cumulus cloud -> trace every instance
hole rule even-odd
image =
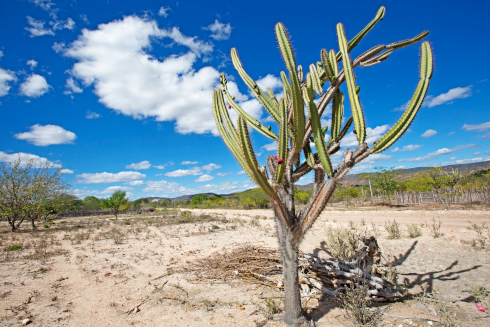
[[[34,60],[30,59],[32,60],[29,60],[25,63],[30,66],[31,69],[33,69],[37,66],[38,62]]]
[[[450,148],[443,148],[435,151],[425,156],[412,158],[400,159],[397,161],[402,162],[421,162],[426,161],[432,158],[452,153],[459,150],[470,148],[478,147],[478,145],[474,144],[468,144],[470,145],[465,145],[457,146],[453,148],[449,149]]]
[[[257,80],[256,83],[265,93],[267,88],[269,88],[273,90],[273,91],[279,88],[282,88],[283,86],[281,79],[271,74],[269,74],[264,77]]]
[[[151,166],[150,162],[148,161],[144,161],[137,163],[133,163],[124,167],[127,169],[129,169],[140,170],[149,169]]]
[[[17,79],[14,73],[10,71],[0,68],[0,97],[3,96],[7,95],[10,89],[10,87],[9,83],[17,80]]]
[[[130,191],[135,189],[131,187],[121,186],[110,186],[103,190],[98,192],[98,194],[111,194],[115,192],[116,191]]]
[[[203,175],[199,177],[199,178],[194,181],[197,182],[203,182],[210,181],[214,180],[214,177],[210,175],[206,174]]]
[[[25,81],[20,85],[20,93],[28,97],[32,97],[36,98],[41,96],[47,92],[48,92],[51,86],[47,83],[46,79],[42,76],[37,74],[32,74],[27,77]]]
[[[66,84],[65,86],[67,90],[64,92],[65,94],[78,93],[82,93],[83,91],[83,89],[79,87],[75,80],[71,77],[66,80]]]
[[[449,160],[455,160],[458,158],[456,157],[450,157]]]
[[[168,162],[162,165],[158,165],[154,166],[153,167],[161,170],[166,168],[166,167],[174,165],[175,164],[171,161],[168,161]]]
[[[482,132],[487,130],[490,129],[490,122],[486,122],[486,123],[470,125],[466,124],[464,124],[462,128],[463,130],[472,131],[477,131]]]
[[[172,8],[168,7],[161,6],[159,10],[158,15],[164,17],[164,18],[168,17],[169,13],[167,12],[171,10],[171,9]]]
[[[210,171],[221,168],[221,165],[216,164],[212,163],[211,163],[207,165],[205,165],[201,167],[203,170]]]
[[[247,173],[243,170],[242,170],[238,172],[237,171],[236,175],[246,174]]]
[[[62,168],[61,173],[66,174],[73,174],[74,172],[73,170],[67,169],[63,169]]]
[[[416,150],[422,147],[422,145],[407,145],[405,146],[401,147],[403,148],[396,147],[392,150],[390,151],[395,152],[412,151]]]
[[[144,192],[158,193],[173,194],[189,194],[198,193],[198,191],[191,189],[174,182],[160,181],[148,181],[145,188],[141,191]]]
[[[232,174],[232,172],[227,172],[229,173],[218,173],[215,175],[222,177]]]
[[[193,165],[198,163],[198,161],[184,161],[180,164],[183,165]]]
[[[368,127],[366,130],[366,143],[371,146],[372,144],[378,140],[388,131],[389,127],[389,125],[382,125],[374,128],[375,129]],[[357,136],[352,132],[345,136],[341,142],[341,146],[344,147],[350,147],[357,146],[358,144]]]
[[[265,145],[259,148],[262,149],[263,149],[267,151],[273,151],[277,150],[278,143],[276,142],[278,141],[272,141],[274,142]]]
[[[145,183],[145,182],[141,180],[137,180],[135,181],[131,181],[124,184],[127,184],[133,186],[137,186],[144,185]]]
[[[81,36],[64,51],[65,55],[77,60],[71,71],[73,76],[83,81],[85,86],[93,84],[95,93],[101,103],[117,112],[138,119],[153,117],[158,121],[176,121],[175,130],[181,134],[211,132],[218,135],[212,113],[212,100],[209,95],[218,84],[219,72],[211,67],[204,67],[198,70],[192,68],[198,58],[209,53],[214,49],[212,45],[184,35],[175,27],[171,29],[160,29],[155,21],[150,21],[134,16],[129,16],[121,20],[99,25],[97,30],[83,29]],[[169,55],[162,62],[146,52],[151,49],[151,42],[157,39],[164,41],[168,39],[173,43],[187,47],[190,51],[180,55]]]
[[[93,112],[89,110],[86,113],[86,114],[85,118],[90,119],[96,119],[101,117],[101,115],[95,112]]]
[[[488,132],[482,135],[477,136],[476,139],[483,139],[490,138],[490,132]]]
[[[70,131],[66,130],[59,126],[55,125],[43,125],[36,124],[31,126],[29,132],[19,133],[14,135],[15,139],[24,140],[28,142],[37,146],[47,146],[57,144],[68,144],[72,143],[77,138],[76,134]]]
[[[29,27],[25,27],[25,31],[26,30],[30,33],[30,37],[35,37],[47,35],[55,35],[54,31],[52,29],[44,27],[45,23],[44,21],[37,20],[29,16],[27,16]]]
[[[21,162],[21,166],[25,166],[31,159],[35,166],[43,166],[47,164],[51,165],[54,168],[62,168],[62,164],[51,162],[46,158],[38,156],[33,154],[21,152],[18,153],[8,154],[0,150],[0,162],[12,163],[18,160],[20,155]]]
[[[230,38],[232,28],[231,27],[230,23],[226,24],[224,24],[220,22],[216,19],[214,23],[206,27],[203,27],[204,30],[208,30],[212,32],[211,37],[216,40],[226,40]]]
[[[146,177],[146,175],[139,172],[133,171],[124,171],[117,173],[109,173],[105,172],[101,173],[84,173],[76,176],[77,178],[77,183],[82,184],[88,184],[109,183],[114,183],[121,182],[138,180],[142,179]]]
[[[471,96],[471,89],[472,85],[465,87],[458,87],[451,89],[446,93],[441,94],[435,97],[431,97],[427,99],[426,100],[424,105],[426,105],[430,108],[461,98],[466,98]]]
[[[437,134],[437,131],[430,129],[426,130],[421,136],[421,137],[426,138],[432,137],[433,136]]]
[[[449,162],[442,163],[441,166],[447,165],[462,164],[478,162],[486,161],[490,159],[490,157],[484,157],[486,158],[481,157],[477,157],[479,158],[465,159],[457,160]],[[451,161],[451,158],[450,159]]]
[[[170,172],[165,174],[165,176],[172,177],[182,177],[194,175],[201,175],[203,174],[202,170],[198,167],[193,167],[193,168],[186,170],[181,169]]]
[[[474,151],[473,156],[478,156],[482,153],[480,152],[475,152]]]

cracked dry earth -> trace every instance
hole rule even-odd
[[[68,218],[56,221],[47,229],[41,227],[35,232],[30,231],[28,224],[24,224],[18,233],[10,233],[6,225],[0,226],[0,326],[20,326],[23,319],[31,319],[30,326],[280,326],[277,315],[271,320],[266,320],[267,309],[263,297],[282,296],[281,292],[258,284],[247,284],[238,277],[230,283],[194,279],[191,273],[173,270],[219,251],[225,251],[244,244],[274,248],[277,246],[271,210],[193,210],[194,214],[212,214],[218,217],[215,221],[171,225],[159,224],[166,213],[155,213],[131,216],[121,215],[117,222],[110,217]],[[481,224],[490,221],[490,212],[483,210],[437,210],[433,211],[413,210],[375,210],[341,211],[328,208],[305,237],[300,250],[327,256],[324,237],[326,228],[341,225],[372,233],[373,224],[379,232],[378,241],[385,258],[392,261],[399,274],[397,283],[406,285],[410,294],[421,295],[421,284],[438,291],[445,300],[452,315],[459,326],[490,326],[490,315],[477,311],[472,297],[467,291],[472,287],[480,285],[488,287],[490,279],[490,251],[476,250],[470,245],[477,233],[467,229],[469,222]],[[305,300],[304,307],[317,326],[349,326],[350,322],[341,307],[329,297],[318,297]],[[378,304],[380,310],[393,315],[441,319],[440,308],[432,300],[423,303],[439,312],[435,317],[417,307],[420,298],[407,297],[403,302]],[[385,221],[395,219],[404,229],[409,224],[424,224],[421,237],[408,238],[404,231],[401,239],[391,240],[384,228]],[[384,317],[379,326],[430,326],[427,322],[390,317]],[[434,218],[441,219],[443,236],[434,239],[427,228]],[[13,244],[22,244],[22,250],[2,251]],[[484,305],[490,310],[488,297]]]

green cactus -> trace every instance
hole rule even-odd
[[[286,296],[285,301],[285,321],[289,324],[294,324],[301,315],[301,303],[297,286],[297,277],[287,275],[298,268],[297,255],[298,247],[307,230],[311,227],[330,199],[337,184],[353,166],[371,154],[379,153],[389,148],[406,132],[421,106],[428,89],[433,70],[433,55],[428,41],[421,44],[420,80],[407,109],[391,129],[370,149],[366,142],[366,128],[363,110],[359,98],[360,88],[356,83],[354,69],[359,66],[368,67],[383,62],[397,50],[418,42],[427,36],[429,32],[424,32],[410,39],[373,47],[352,60],[349,54],[384,16],[385,8],[381,7],[373,20],[350,41],[346,37],[343,25],[337,23],[338,51],[322,49],[318,63],[311,63],[304,82],[303,66],[297,64],[286,29],[282,23],[275,24],[275,34],[288,74],[280,72],[283,85],[283,97],[278,99],[270,88],[263,92],[244,70],[235,48],[231,50],[232,63],[245,83],[278,125],[280,131],[277,135],[246,113],[228,92],[224,73],[220,78],[221,89],[213,92],[213,111],[218,130],[227,146],[248,175],[264,192],[271,201],[274,208],[278,239],[284,266]],[[276,158],[268,155],[267,166],[259,167],[250,139],[248,125],[278,143]],[[315,191],[306,207],[297,211],[293,199],[295,181],[315,169]],[[359,145],[354,151],[345,150],[343,161],[334,169],[329,157],[338,151],[353,123]],[[332,120],[330,141],[326,145],[325,136],[329,127],[321,125],[321,114],[332,101]],[[342,127],[345,113],[344,95],[339,89],[345,82],[352,115]],[[224,100],[239,114],[237,125],[232,123]],[[310,142],[314,142],[316,154],[310,146]],[[366,108],[366,112],[372,113],[371,108]],[[305,114],[305,102],[307,107],[307,118]],[[302,163],[301,151],[305,155]],[[343,69],[339,71],[339,61]]]

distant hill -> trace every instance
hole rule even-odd
[[[442,169],[446,171],[450,171],[453,169],[457,169],[461,172],[472,170],[476,171],[485,169],[489,167],[490,161],[481,162],[464,164],[449,165],[443,166],[442,165]],[[403,180],[414,176],[417,172],[429,170],[434,168],[429,166],[430,167],[418,167],[407,169],[401,169],[398,171],[402,174],[401,179]],[[360,174],[349,174],[343,178],[342,185],[346,186],[367,184],[367,181],[359,181]],[[147,197],[149,202],[159,202],[165,199],[168,199],[173,202],[179,202],[183,201],[190,200],[197,194],[191,195],[185,195],[173,198],[163,197]],[[303,185],[297,185],[297,188],[301,190],[306,191],[313,187],[313,183]],[[229,197],[243,192],[238,192],[240,193],[223,194],[217,196],[224,197]],[[208,196],[216,195],[218,194],[212,193],[198,193],[201,194],[205,194]]]

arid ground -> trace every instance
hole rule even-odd
[[[28,319],[31,326],[279,326],[280,312],[270,319],[271,300],[281,307],[280,290],[259,284],[247,283],[237,275],[229,282],[223,283],[218,280],[197,280],[191,268],[200,259],[245,245],[277,248],[272,210],[192,210],[188,223],[170,224],[167,217],[173,211],[148,213],[132,216],[120,215],[117,221],[111,216],[60,219],[46,225],[39,223],[38,230],[32,233],[29,222],[24,222],[19,232],[11,233],[5,222],[1,223],[0,240],[0,325],[5,326],[19,326]],[[326,256],[325,233],[329,227],[344,226],[369,235],[375,233],[385,261],[391,261],[398,273],[397,283],[406,287],[408,293],[405,299],[392,303],[376,303],[377,309],[391,315],[442,320],[453,319],[458,326],[490,326],[490,314],[476,310],[475,299],[468,291],[477,286],[490,287],[490,251],[472,245],[478,234],[469,228],[471,223],[479,224],[490,223],[490,212],[485,209],[467,210],[420,210],[405,208],[343,210],[328,208],[308,233],[301,247],[302,251]],[[320,296],[304,299],[305,310],[318,326],[352,326],[344,310],[332,297]],[[377,323],[381,326],[439,326],[438,322],[383,316]],[[390,239],[384,222],[395,220],[403,230],[401,239]],[[420,227],[423,236],[409,238],[406,230],[410,223]],[[441,221],[442,236],[434,239],[429,228],[435,222]],[[436,311],[437,316],[422,310],[419,304]],[[483,303],[490,310],[488,296]]]

